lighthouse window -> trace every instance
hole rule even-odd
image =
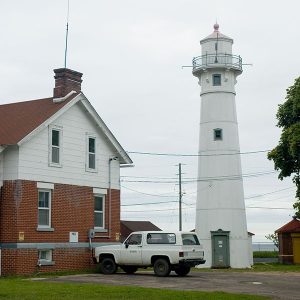
[[[223,137],[222,130],[223,129],[218,128],[216,129],[214,129],[214,140],[222,140],[222,135]]]
[[[213,74],[213,86],[220,86],[221,84],[221,74]]]

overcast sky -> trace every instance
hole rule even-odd
[[[83,73],[82,90],[126,151],[158,153],[197,154],[200,112],[200,88],[189,67],[182,69],[181,65],[191,65],[192,58],[202,54],[199,41],[211,33],[216,19],[220,25],[220,31],[234,39],[233,54],[241,55],[244,63],[250,63],[254,66],[244,66],[244,72],[238,78],[236,99],[241,151],[245,152],[272,149],[277,143],[280,135],[275,116],[278,105],[284,101],[287,89],[300,74],[299,1],[237,1],[163,0],[114,0],[109,1],[87,0],[70,0],[68,67]],[[53,68],[63,67],[67,0],[0,0],[0,83],[0,104],[42,98],[51,96],[54,85]],[[130,154],[135,164],[134,168],[122,169],[122,218],[129,220],[149,220],[165,230],[178,229],[178,204],[177,163],[183,163],[183,180],[190,178],[192,182],[184,184],[183,230],[194,229],[196,193],[197,161],[197,157],[161,156]],[[266,152],[242,155],[243,174],[253,174],[244,178],[245,201],[247,209],[248,230],[255,233],[254,241],[265,241],[264,236],[291,220],[295,189],[291,180],[279,181],[273,170],[273,164],[266,159]],[[252,206],[269,208],[248,208]]]

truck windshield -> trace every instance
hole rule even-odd
[[[182,237],[183,245],[200,245],[199,241],[196,235],[194,234],[182,234]]]
[[[174,233],[148,233],[147,236],[147,244],[175,244],[176,242],[176,237]]]

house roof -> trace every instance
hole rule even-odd
[[[161,231],[161,229],[149,221],[129,221],[121,220],[121,225],[123,225],[127,227],[130,231]]]
[[[280,228],[275,231],[277,233],[289,233],[287,232],[293,233],[300,232],[300,222],[297,218],[293,218],[293,220],[289,222]]]
[[[48,119],[58,111],[75,97],[75,95],[71,95],[66,101],[59,103],[54,103],[52,98],[47,98],[41,99],[22,102],[0,105],[0,145],[11,145],[16,144],[36,128]]]
[[[55,100],[65,100],[60,102],[55,102],[52,97],[48,98],[15,103],[0,105],[0,153],[7,145],[19,145],[26,141],[58,117],[66,110],[73,106],[76,102],[81,101],[85,108],[116,150],[121,157],[120,164],[131,164],[132,161],[128,155],[105,124],[83,93],[74,93],[72,92],[65,97]]]

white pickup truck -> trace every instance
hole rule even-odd
[[[179,276],[185,276],[190,272],[190,268],[200,264],[205,263],[203,249],[199,242],[197,235],[192,232],[178,232],[174,233],[159,231],[143,231],[139,232],[134,232],[125,240],[123,244],[102,246],[96,247],[94,251],[94,261],[100,265],[100,271],[104,274],[112,274],[116,272],[119,265],[126,273],[131,274],[137,271],[138,267],[146,268],[152,266],[156,275],[161,277],[168,276],[173,269]]]

